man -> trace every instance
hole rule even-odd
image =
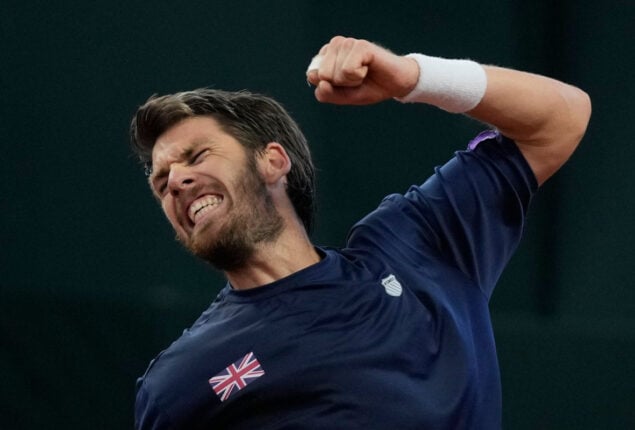
[[[194,253],[224,272],[229,283],[190,329],[152,362],[137,386],[136,427],[142,429],[493,429],[501,427],[501,390],[488,304],[495,283],[518,243],[532,193],[568,159],[582,137],[590,115],[590,101],[583,91],[546,77],[459,60],[449,60],[419,55],[399,56],[366,41],[336,36],[318,52],[306,74],[320,103],[367,104],[395,98],[402,101],[429,103],[448,111],[464,113],[496,128],[479,136],[422,185],[412,187],[403,195],[389,195],[379,207],[352,228],[345,248],[338,250],[313,246],[307,232],[311,226],[314,171],[304,136],[280,106],[270,99],[253,94],[203,90],[152,98],[138,110],[131,127],[133,143],[142,160],[151,168],[150,185],[181,242]]]

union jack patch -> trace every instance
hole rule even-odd
[[[213,390],[223,402],[228,399],[231,395],[237,392],[258,378],[266,374],[253,352],[249,353],[232,364],[211,378],[208,381]]]

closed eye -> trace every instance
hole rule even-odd
[[[204,155],[210,150],[208,149],[203,149],[190,158],[189,163],[191,165],[197,164],[198,163],[204,159]]]

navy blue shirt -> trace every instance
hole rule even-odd
[[[377,209],[353,226],[344,249],[318,248],[322,261],[274,283],[242,292],[226,286],[193,326],[151,363],[145,375],[138,382],[136,417],[137,429],[475,429],[498,429],[501,425],[501,387],[488,303],[496,282],[519,241],[529,201],[537,186],[532,172],[514,143],[490,131],[474,149],[460,152],[421,186],[413,186],[404,194],[387,196]]]

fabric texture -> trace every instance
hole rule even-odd
[[[269,285],[240,292],[227,285],[199,319],[151,363],[144,376],[137,381],[136,429],[498,429],[501,425],[501,388],[488,302],[496,282],[519,241],[530,200],[537,187],[534,175],[514,143],[492,131],[474,140],[467,151],[460,151],[421,185],[411,187],[406,193],[387,196],[378,208],[352,227],[344,249],[318,248],[322,261]]]

